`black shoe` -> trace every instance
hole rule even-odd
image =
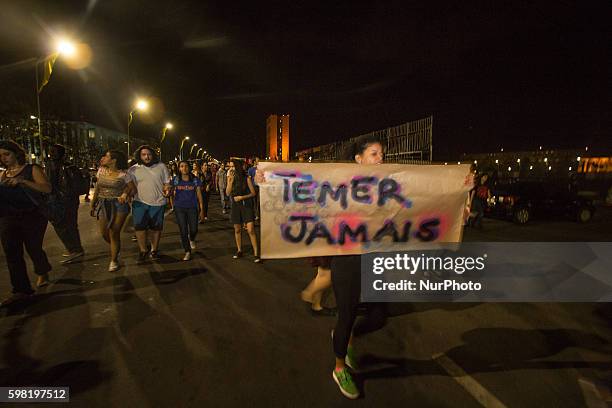
[[[325,316],[327,317],[336,316],[337,312],[337,309],[333,308],[329,308],[323,307],[322,309],[318,310],[310,309],[312,315],[315,316]]]
[[[243,255],[242,251],[237,251],[235,255],[233,255],[233,259],[237,259],[242,257]]]
[[[154,261],[160,260],[161,258],[157,250],[152,250],[150,253],[150,259]]]
[[[147,252],[139,252],[139,254],[137,260],[138,263],[144,263],[146,261],[147,257]]]

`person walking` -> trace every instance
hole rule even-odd
[[[212,191],[212,183],[213,185],[212,173],[208,165],[208,163],[204,162],[201,167],[200,179],[202,184],[201,188],[202,190],[203,201],[205,218],[201,222],[208,220],[208,213],[209,201],[210,195]]]
[[[185,252],[183,260],[188,262],[192,257],[192,250],[196,250],[196,236],[198,232],[198,219],[203,220],[205,216],[201,185],[201,180],[193,175],[189,168],[189,163],[186,161],[179,161],[179,176],[174,177],[172,182],[174,198],[175,214],[181,237],[181,242]]]
[[[18,301],[29,298],[34,292],[31,286],[24,257],[24,248],[28,253],[34,265],[34,272],[38,275],[37,286],[42,287],[49,284],[49,273],[52,268],[43,247],[43,242],[48,221],[44,213],[43,204],[43,195],[51,192],[52,188],[43,171],[39,166],[26,163],[26,152],[21,146],[11,140],[0,141],[0,164],[6,169],[0,173],[0,240],[5,254],[12,287],[12,294],[0,303],[1,306],[7,306]]]
[[[49,158],[45,167],[45,173],[52,187],[52,191],[47,200],[47,206],[59,206],[63,211],[59,212],[64,215],[58,219],[50,219],[51,223],[66,250],[63,255],[64,259],[61,263],[70,263],[84,255],[78,225],[78,214],[80,189],[89,191],[90,178],[84,178],[78,167],[66,161],[66,148],[59,144],[53,144],[49,150]],[[80,187],[80,183],[86,183],[84,187]]]
[[[100,168],[97,174],[97,180],[91,203],[91,215],[97,218],[99,231],[103,238],[110,246],[110,263],[107,271],[112,272],[119,270],[119,255],[121,247],[120,234],[130,210],[128,199],[130,195],[134,193],[136,188],[131,175],[127,172],[128,166],[126,155],[122,152],[117,150],[108,150],[100,162]]]
[[[254,223],[253,196],[255,198],[255,190],[251,180],[246,173],[243,161],[235,159],[233,162],[233,171],[228,176],[226,191],[231,201],[231,209],[230,220],[234,227],[234,232],[237,251],[233,258],[236,259],[242,257],[242,225],[246,224],[247,231],[254,251],[254,262],[258,263],[261,261],[258,246],[257,237],[255,232]]]
[[[228,205],[228,197],[226,193],[227,181],[227,172],[225,167],[225,163],[222,162],[216,174],[218,190],[219,191],[222,208],[222,213],[225,214],[227,213]]]
[[[475,214],[473,219],[471,225],[478,229],[482,229],[482,221],[484,217],[484,213],[487,206],[488,199],[492,196],[488,185],[488,174],[482,174],[479,181],[478,185],[474,189],[472,193],[472,200],[471,211]]]
[[[254,186],[256,194],[254,198],[254,206],[255,220],[259,219],[260,210],[259,207],[260,203],[259,192],[259,187],[256,182],[255,177],[257,171],[257,167],[259,163],[259,158],[255,157],[253,161],[253,165],[248,169],[248,174]]]
[[[335,309],[325,307],[321,304],[323,293],[332,286],[330,265],[332,257],[324,257],[322,256],[310,258],[310,262],[312,265],[317,267],[317,273],[316,275],[301,293],[302,300],[311,304],[310,310],[313,316],[333,316],[337,313]]]
[[[353,345],[353,328],[357,314],[360,299],[361,287],[361,258],[358,254],[348,256],[334,256],[331,261],[331,280],[337,304],[337,321],[334,331],[332,332],[333,348],[335,356],[335,367],[332,373],[332,377],[337,384],[342,394],[348,398],[355,399],[359,397],[360,393],[348,369],[353,369],[357,367]],[[358,164],[368,165],[383,164],[383,148],[379,141],[372,137],[364,137],[355,141],[351,149],[350,156]],[[381,305],[373,304],[370,310],[373,316],[382,317],[383,310]]]
[[[145,262],[148,253],[151,260],[160,260],[158,249],[163,227],[165,209],[171,186],[171,178],[166,166],[160,162],[154,149],[146,144],[136,150],[134,157],[137,163],[128,170],[136,187],[136,193],[132,206],[132,213],[133,221],[140,252],[138,258],[138,262]],[[147,232],[149,233],[151,245],[150,254],[147,246]]]

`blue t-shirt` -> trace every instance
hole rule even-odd
[[[174,177],[173,184],[175,191],[174,207],[187,209],[198,208],[197,191],[196,189],[201,187],[202,183],[199,179],[195,177],[190,181],[185,181],[178,177]]]
[[[257,167],[255,166],[248,168],[248,175],[251,179],[254,186],[258,185],[257,184],[255,181],[255,177],[257,169]]]

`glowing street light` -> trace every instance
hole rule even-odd
[[[190,137],[189,136],[185,136],[182,140],[180,145],[179,152],[179,156],[182,161],[183,159],[182,151],[185,141],[190,139]]]
[[[75,44],[71,41],[67,39],[62,39],[58,41],[56,48],[57,53],[64,56],[68,57],[72,57],[75,56],[76,52],[76,48]]]
[[[53,53],[44,57],[37,59],[34,65],[35,67],[36,94],[37,100],[37,118],[32,115],[29,118],[38,120],[38,130],[40,154],[41,163],[43,158],[43,139],[41,121],[40,94],[45,85],[49,82],[56,59],[60,56],[71,58],[75,56],[77,52],[77,48],[73,42],[66,39],[62,39],[56,43],[56,51]],[[43,63],[43,77],[41,82],[39,85],[39,65]]]
[[[127,130],[127,150],[128,158],[130,155],[130,127],[133,120],[133,115],[138,111],[146,111],[148,108],[148,102],[144,99],[140,98],[136,101],[134,109],[130,111],[129,116]]]
[[[162,135],[160,139],[159,154],[160,152],[160,161],[164,161],[162,159],[162,145],[165,139],[167,130],[171,130],[173,128],[173,124],[169,122],[167,123],[166,123],[162,131]]]
[[[188,158],[190,159],[193,151],[196,146],[197,148],[198,144],[196,143],[194,143],[191,148],[189,154]]]
[[[148,108],[148,103],[147,101],[143,99],[139,99],[136,103],[136,109],[140,111],[146,111]]]
[[[196,152],[195,158],[197,159],[199,157],[200,153],[203,149],[201,146]]]

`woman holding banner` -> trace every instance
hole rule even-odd
[[[332,375],[344,396],[351,399],[359,398],[359,391],[347,368],[356,369],[356,365],[352,343],[353,335],[353,328],[357,314],[360,299],[361,287],[361,278],[360,274],[361,260],[359,255],[351,255],[349,256],[335,256],[331,262],[331,280],[337,304],[337,312],[338,316],[335,328],[332,333],[333,347],[335,355],[335,368]],[[366,137],[357,140],[349,151],[351,160],[355,160],[358,164],[371,165],[383,163],[383,149],[378,139],[370,137]],[[375,311],[383,311],[380,307]]]

